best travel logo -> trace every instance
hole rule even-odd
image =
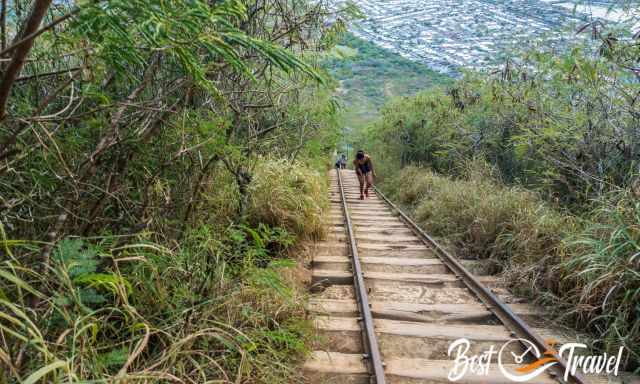
[[[456,381],[468,374],[474,374],[480,376],[485,376],[489,374],[492,362],[496,356],[498,369],[504,377],[515,382],[525,382],[538,376],[554,365],[558,364],[558,360],[553,356],[559,356],[565,359],[567,364],[564,374],[565,381],[579,371],[585,374],[611,374],[617,376],[623,353],[624,347],[620,347],[617,355],[609,355],[605,353],[601,355],[587,355],[579,352],[588,350],[584,343],[565,343],[556,351],[555,346],[559,343],[554,340],[546,340],[547,347],[546,351],[540,351],[536,345],[527,339],[512,339],[503,344],[499,350],[493,345],[487,350],[479,354],[469,355],[471,344],[467,338],[460,338],[451,343],[448,349],[448,356],[454,357],[454,364],[448,375],[449,381]],[[520,354],[513,353],[515,344],[526,346],[524,352]],[[525,364],[525,359],[529,353],[535,356],[536,360]]]

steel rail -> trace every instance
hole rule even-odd
[[[384,369],[378,344],[374,329],[373,318],[371,311],[357,248],[356,241],[349,213],[340,170],[336,169],[340,191],[342,206],[351,250],[354,286],[361,316],[365,341],[364,345],[370,365],[372,373],[372,382],[376,384],[385,384]]]
[[[550,348],[544,340],[504,303],[487,288],[457,260],[424,231],[408,216],[382,193],[375,185],[374,190],[388,205],[392,207],[420,238],[428,246],[434,248],[439,258],[483,303],[511,332],[511,336],[527,340],[535,344],[541,354]],[[565,383],[564,375],[568,368],[568,362],[555,351],[551,354],[557,361],[558,365],[553,365],[551,374],[558,380]],[[586,384],[590,383],[577,371],[574,375],[568,375],[570,383]],[[528,345],[522,344],[528,349]]]

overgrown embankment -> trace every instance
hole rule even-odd
[[[384,107],[382,118],[365,131],[361,143],[374,157],[385,190],[407,207],[427,230],[444,239],[469,256],[496,260],[513,286],[558,309],[563,318],[594,335],[596,347],[613,352],[622,344],[630,351],[628,368],[637,369],[640,365],[640,208],[638,201],[640,139],[637,133],[639,111],[636,97],[639,82],[628,70],[629,55],[639,48],[625,39],[614,40],[598,26],[593,30],[603,47],[594,55],[593,42],[562,55],[542,49],[525,53],[505,65],[501,72],[490,75],[470,74],[447,88],[433,88],[411,98],[396,99]]]
[[[302,357],[313,334],[304,317],[302,296],[284,270],[296,264],[293,251],[303,240],[322,237],[321,216],[327,193],[321,165],[335,145],[337,117],[331,94],[333,85],[317,66],[318,52],[331,47],[333,35],[342,28],[340,12],[329,12],[322,4],[237,1],[158,1],[57,2],[40,1],[3,3],[0,94],[0,382],[181,382],[294,383],[301,377],[295,366]],[[326,25],[327,17],[340,20]]]
[[[79,378],[170,381],[174,379],[217,377],[231,382],[240,376],[251,382],[282,383],[295,382],[299,374],[291,368],[303,357],[314,335],[311,326],[305,321],[304,298],[300,283],[284,271],[296,265],[296,258],[289,257],[299,240],[322,236],[321,217],[326,195],[325,175],[299,165],[291,170],[281,161],[259,159],[253,175],[246,212],[246,224],[233,225],[239,200],[237,188],[225,169],[217,167],[211,175],[216,182],[202,191],[204,202],[196,215],[199,223],[188,228],[179,242],[169,242],[158,233],[147,232],[124,238],[116,235],[95,238],[67,237],[55,244],[47,270],[40,270],[25,263],[25,250],[39,251],[38,244],[30,241],[5,241],[5,250],[9,255],[2,268],[4,318],[3,331],[10,342],[9,353],[23,353],[22,360],[7,360],[6,377],[27,379],[43,366],[50,371],[47,377],[53,382],[71,376]]]
[[[383,188],[391,198],[406,207],[424,229],[447,242],[461,257],[494,260],[505,279],[513,288],[539,302],[548,305],[559,321],[571,324],[582,330],[589,329],[592,333],[596,347],[616,351],[622,344],[632,353],[628,362],[631,369],[637,365],[638,347],[637,297],[639,280],[637,265],[640,207],[636,202],[637,197],[622,193],[590,213],[580,217],[555,209],[536,193],[516,186],[507,186],[498,182],[476,165],[467,173],[456,178],[436,174],[425,168],[407,167],[384,181]]]

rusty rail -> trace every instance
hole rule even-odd
[[[437,255],[441,260],[483,303],[502,323],[511,332],[511,336],[530,341],[536,346],[541,353],[547,350],[548,346],[542,338],[536,333],[504,303],[488,289],[455,258],[450,254],[425,232],[408,216],[385,196],[375,185],[374,190],[387,204],[393,208],[413,231],[428,246],[435,249]],[[550,372],[559,382],[564,382],[563,377],[567,367],[567,361],[556,353],[552,355],[559,363],[551,368],[554,370]],[[574,375],[569,375],[569,383],[588,384],[587,380],[577,371]]]
[[[361,316],[364,338],[365,356],[369,362],[370,370],[372,374],[371,379],[372,383],[379,384],[385,384],[384,369],[378,344],[374,328],[373,320],[361,266],[358,253],[356,241],[349,213],[340,170],[336,169],[340,191],[342,205],[350,246],[352,258],[352,265],[354,285],[357,300]]]

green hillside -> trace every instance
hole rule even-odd
[[[390,51],[365,40],[359,38],[347,32],[332,52],[333,59],[327,61],[324,65],[339,83],[338,94],[345,106],[345,126],[352,128],[364,126],[372,121],[378,116],[380,108],[393,97],[413,95],[422,90],[435,85],[451,83],[453,79],[449,76],[438,73],[419,63],[404,58]]]

